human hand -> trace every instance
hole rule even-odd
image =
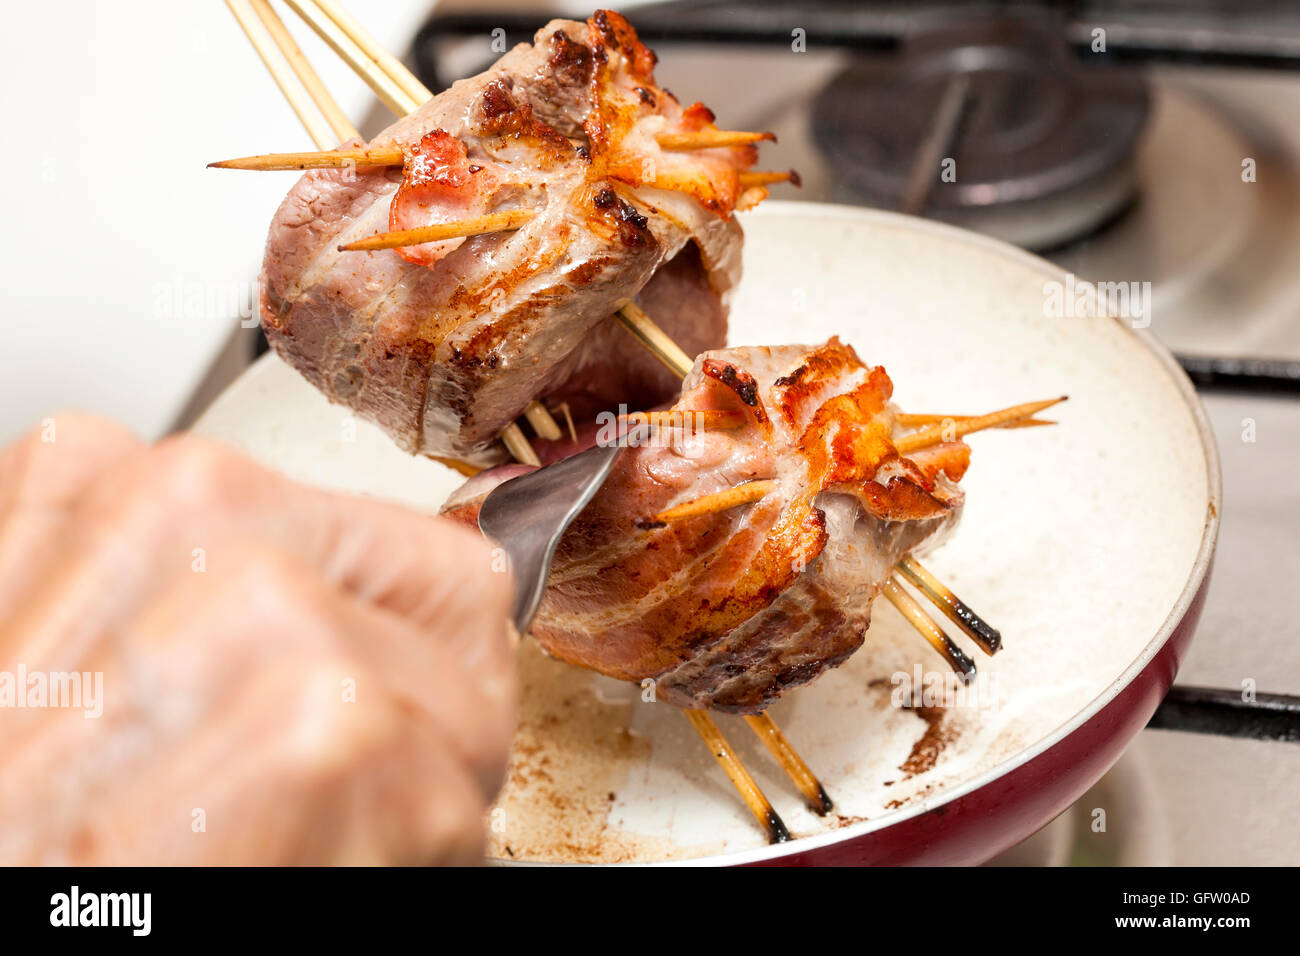
[[[484,807],[500,783],[514,721],[515,675],[507,629],[508,581],[491,571],[489,547],[473,532],[386,503],[328,493],[294,483],[217,444],[185,435],[149,447],[107,420],[64,414],[0,452],[0,862],[13,863],[141,864],[473,862],[481,858]],[[45,705],[35,704],[33,681],[49,688]]]

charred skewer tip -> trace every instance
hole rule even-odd
[[[890,579],[882,586],[882,592],[889,601],[949,664],[965,685],[971,683],[977,675],[976,664],[939,626],[901,586],[896,580]]]
[[[906,556],[895,568],[985,652],[991,656],[1001,650],[1002,640],[1000,632],[985,621],[940,580],[911,556]]]
[[[744,188],[755,186],[761,186],[785,182],[789,183],[797,188],[801,188],[802,180],[798,172],[793,168],[786,171],[747,171],[739,174],[739,183]]]
[[[824,815],[833,809],[833,802],[823,786],[784,735],[773,719],[765,711],[755,715],[748,715],[743,718],[799,790],[810,810],[818,815]]]
[[[699,735],[723,769],[751,812],[763,828],[770,844],[784,843],[791,839],[790,832],[765,795],[745,768],[713,719],[705,710],[689,709],[683,711]]]
[[[769,806],[764,821],[764,828],[770,845],[774,845],[789,842],[791,838],[789,830],[775,810]]]

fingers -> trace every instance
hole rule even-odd
[[[324,584],[315,571],[293,558],[250,543],[229,571],[193,577],[155,599],[86,665],[104,673],[104,712],[97,722],[76,714],[45,712],[41,746],[5,748],[0,770],[0,818],[40,821],[30,832],[0,840],[0,858],[8,862],[224,863],[254,860],[313,863],[470,862],[481,855],[483,809],[505,759],[511,729],[448,658],[444,649],[399,617]]]
[[[161,545],[185,532],[231,532],[243,537],[258,535],[271,544],[290,551],[357,596],[428,626],[442,619],[445,599],[462,594],[468,585],[487,611],[508,609],[508,584],[502,573],[493,573],[493,552],[477,533],[385,502],[327,492],[297,484],[216,443],[191,436],[179,436],[164,441],[103,478],[89,507],[86,519]]]
[[[104,470],[127,455],[143,449],[143,443],[114,421],[85,413],[69,412],[49,417],[0,452],[0,514],[9,511],[19,505],[62,507],[74,502],[85,488]]]
[[[491,684],[513,665],[505,624],[509,599],[506,576],[492,570],[492,551],[474,532],[382,502],[328,493],[298,485],[215,443],[185,435],[165,441],[108,469],[87,496],[77,514],[86,539],[50,594],[36,590],[27,597],[31,615],[47,623],[59,618],[57,632],[65,634],[82,620],[98,619],[108,627],[134,612],[152,589],[200,566],[214,568],[224,560],[223,549],[230,541],[256,539],[295,555],[317,569],[329,581],[452,642],[466,667]],[[100,601],[77,602],[84,595],[97,595]]]
[[[322,657],[350,666],[338,674],[336,704],[347,709],[382,698],[390,699],[417,720],[438,726],[481,783],[484,796],[495,794],[514,728],[513,669],[505,669],[491,680],[466,667],[461,656],[406,618],[363,601],[323,581],[317,572],[292,555],[268,550],[258,541],[231,546],[232,563],[223,570],[208,571],[209,582],[194,575],[153,604],[125,629],[130,636],[118,666],[132,674],[134,686],[152,696],[179,685],[187,688],[187,705],[196,712],[219,709],[227,702],[219,695],[228,694],[252,673],[286,655],[305,662]],[[462,622],[473,637],[490,640],[497,625],[478,616]],[[170,716],[168,728],[183,730],[179,715]]]
[[[141,442],[113,421],[79,413],[66,413],[49,418],[0,453],[0,621],[13,614],[15,605],[45,573],[62,535],[87,489],[102,472],[145,448]]]
[[[9,494],[13,514],[59,512],[47,558],[0,619],[0,663],[21,661],[32,669],[100,671],[106,712],[99,722],[48,711],[5,727],[7,743],[0,751],[0,818],[40,821],[29,833],[11,829],[0,841],[0,858],[23,859],[57,844],[69,858],[134,860],[142,862],[207,850],[178,836],[188,821],[177,815],[190,804],[216,808],[231,836],[231,859],[264,859],[267,846],[286,859],[368,859],[396,854],[473,856],[480,851],[482,805],[498,786],[513,728],[514,671],[506,624],[509,582],[490,568],[491,552],[476,534],[391,505],[303,488],[214,443],[184,436],[147,449],[121,433],[101,432],[90,422],[77,464],[44,482],[32,477],[55,460],[29,443],[0,461],[26,490]],[[80,419],[56,438],[75,452]],[[318,806],[320,817],[292,811],[299,805]]]
[[[286,658],[256,671],[214,721],[140,766],[138,773],[120,774],[92,801],[85,802],[76,826],[46,836],[38,846],[39,862],[133,865],[325,864],[468,863],[482,858],[484,801],[472,777],[434,726],[407,718],[385,698],[345,709],[338,704],[337,667],[318,660],[303,666]]]
[[[503,566],[498,566],[492,548],[477,531],[384,502],[361,498],[346,498],[308,488],[298,495],[294,508],[282,512],[276,540],[323,570],[326,576],[360,598],[400,615],[443,641],[467,670],[492,683],[513,667],[513,649],[506,627],[510,604],[509,580]]]
[[[500,719],[510,711],[485,702],[478,682],[467,680],[441,647],[397,615],[324,585],[314,571],[294,559],[257,552],[219,588],[182,588],[138,619],[129,645],[141,649],[133,670],[148,669],[148,686],[192,685],[207,711],[223,715],[220,725],[206,725],[184,735],[174,758],[155,763],[165,776],[136,782],[148,793],[189,792],[208,809],[209,834],[220,831],[231,853],[257,852],[249,834],[286,862],[415,862],[432,858],[465,861],[481,854],[483,809],[506,757],[512,727]],[[273,633],[296,632],[300,646],[268,646],[263,632],[238,634],[238,622],[222,619],[240,601]],[[179,644],[167,636],[198,609],[206,632]],[[241,682],[219,674],[203,682],[213,665],[244,672]],[[192,648],[220,647],[219,664]]]

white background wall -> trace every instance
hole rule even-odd
[[[0,311],[8,333],[0,360],[0,445],[52,411],[75,406],[105,412],[152,437],[168,427],[250,301],[269,219],[292,180],[293,173],[237,173],[204,169],[212,160],[257,152],[313,148],[222,0],[134,0],[130,3],[80,2],[9,4],[0,36],[0,112],[8,129],[0,155],[6,214],[0,229]],[[275,5],[350,117],[358,121],[374,101],[362,83],[280,4]],[[348,7],[390,49],[403,49],[432,5],[428,0],[349,0]]]

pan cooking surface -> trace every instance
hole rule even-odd
[[[907,412],[978,413],[1044,395],[1068,393],[1071,401],[1052,410],[1059,427],[985,432],[973,437],[964,521],[953,536],[925,559],[928,566],[1004,634],[1004,649],[995,659],[977,655],[980,677],[963,698],[942,693],[947,667],[886,602],[878,601],[866,645],[847,664],[783,699],[771,712],[829,790],[837,807],[826,819],[813,816],[741,721],[720,717],[721,726],[797,838],[857,834],[942,802],[1045,741],[1108,691],[1158,634],[1189,578],[1206,523],[1209,479],[1195,416],[1164,365],[1144,342],[1111,317],[1050,316],[1044,306],[1059,275],[1045,263],[989,240],[918,220],[838,207],[774,203],[742,220],[746,230],[745,276],[732,308],[732,345],[817,342],[837,333],[869,363],[885,365],[896,385],[895,399]],[[565,862],[653,860],[730,854],[762,848],[763,838],[711,756],[674,708],[644,702],[640,688],[552,662],[526,641],[519,654],[526,694],[509,779],[491,821],[490,853],[500,859]],[[460,480],[443,466],[402,455],[378,432],[328,402],[273,357],[265,357],[225,394],[197,425],[302,481],[389,498],[432,511]],[[905,708],[900,699],[911,684],[932,692]]]

